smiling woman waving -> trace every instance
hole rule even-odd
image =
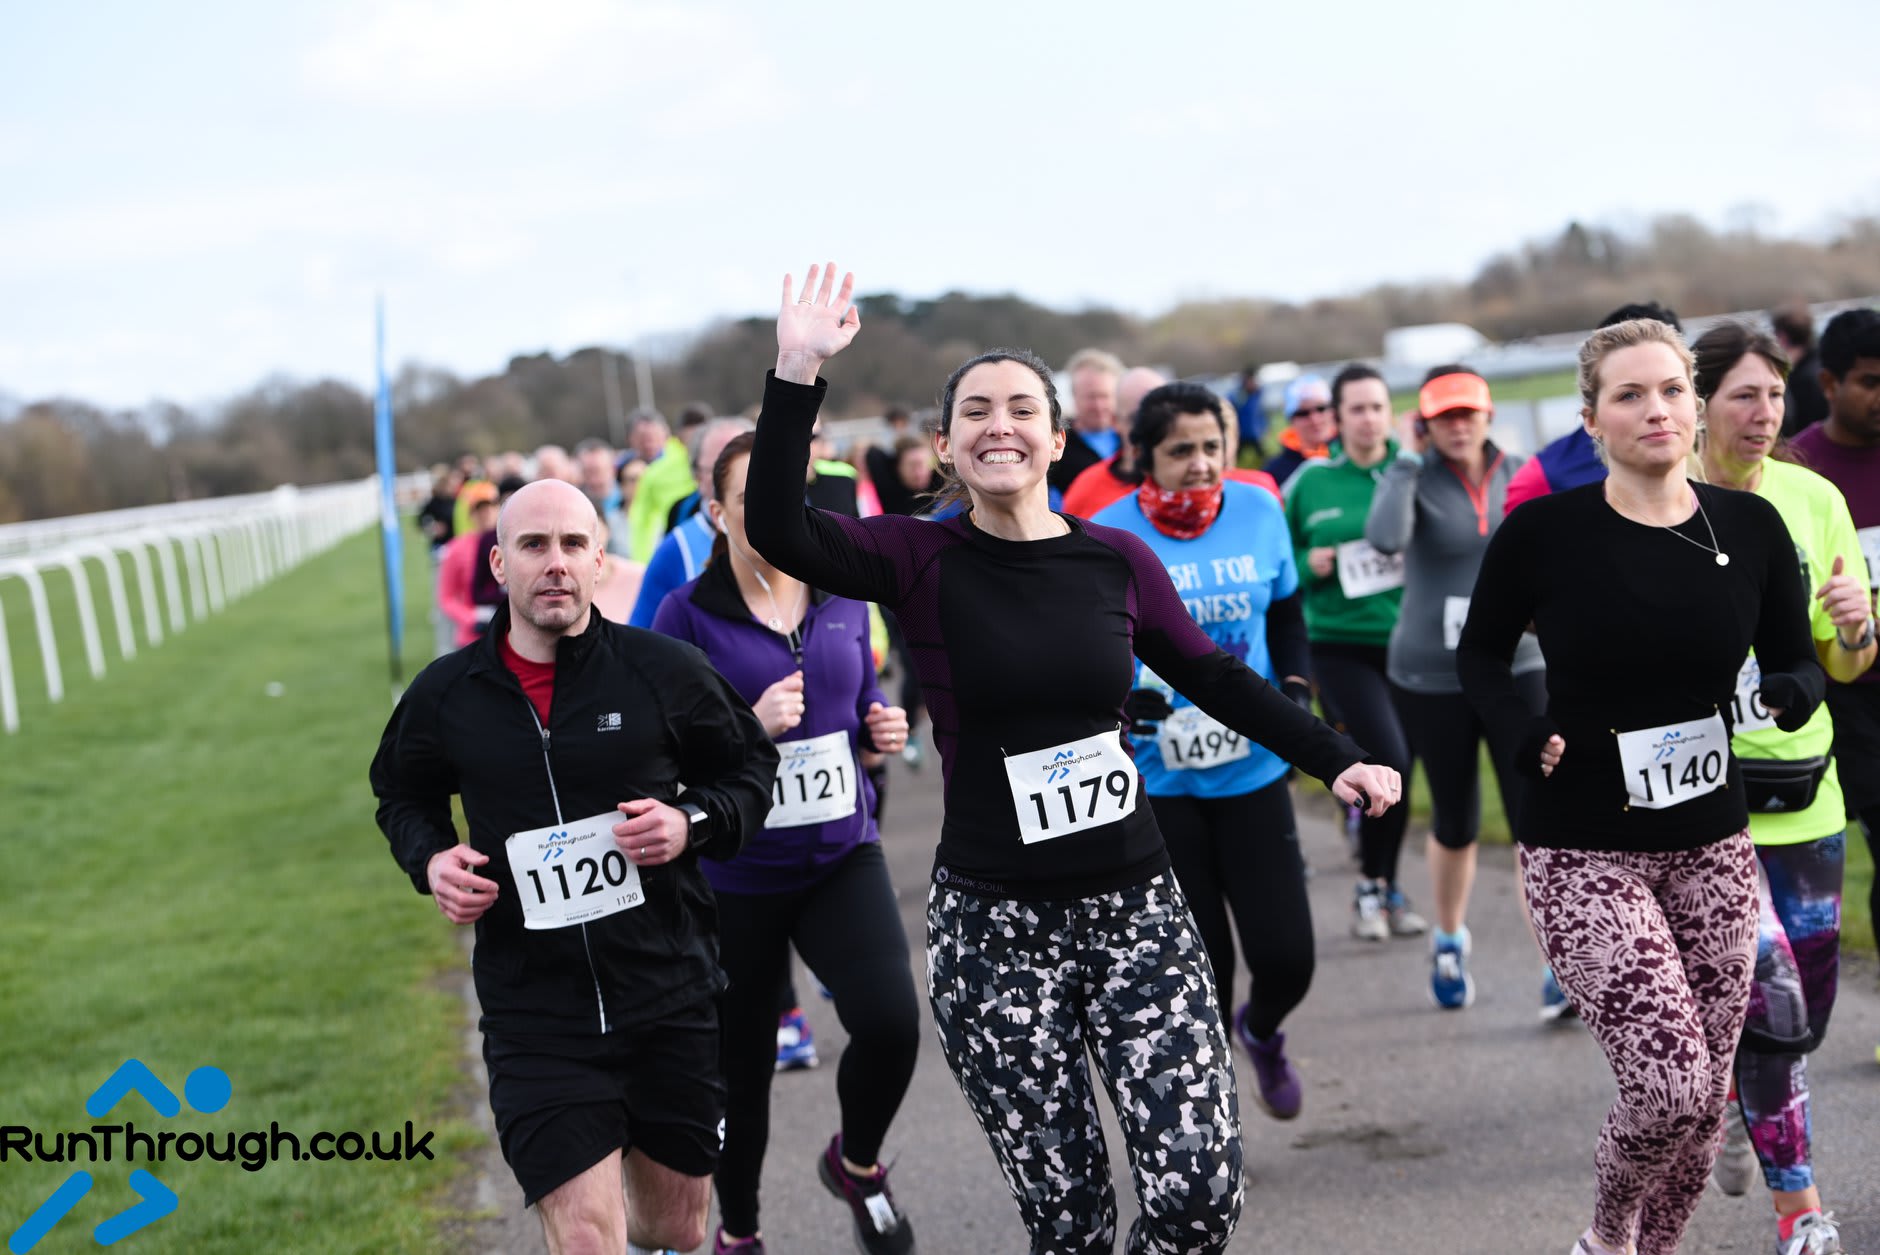
[[[1086,1050],[1127,1118],[1125,1140],[1141,1208],[1127,1250],[1208,1252],[1225,1248],[1240,1210],[1241,1160],[1233,1069],[1207,963],[1121,730],[1136,657],[1230,730],[1275,747],[1346,799],[1380,812],[1400,798],[1400,780],[1219,648],[1190,618],[1161,564],[1138,537],[1051,512],[1046,474],[1065,443],[1065,424],[1048,369],[1031,353],[1001,349],[970,359],[945,381],[936,445],[948,483],[970,509],[942,523],[887,516],[857,520],[803,507],[801,491],[810,433],[826,387],[817,374],[858,332],[852,278],[812,266],[799,300],[785,278],[776,372],[767,384],[746,493],[751,543],[777,568],[839,595],[880,602],[899,614],[928,700],[944,773],[946,810],[928,898],[929,991],[944,1052],[999,1161],[1037,1253],[1111,1249],[1116,1212]]]

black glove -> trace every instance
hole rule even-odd
[[[1815,707],[1810,702],[1801,682],[1795,676],[1785,673],[1765,673],[1761,679],[1760,698],[1765,708],[1779,708],[1784,713],[1775,719],[1776,728],[1785,732],[1796,732],[1812,717]]]
[[[1173,710],[1166,694],[1158,690],[1137,688],[1129,691],[1123,704],[1123,712],[1129,723],[1129,732],[1132,736],[1145,737],[1155,736],[1157,729],[1154,725],[1172,714]]]
[[[1290,700],[1309,713],[1314,713],[1313,708],[1312,691],[1310,685],[1300,680],[1292,679],[1281,682],[1281,691]]]

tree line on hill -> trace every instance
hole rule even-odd
[[[1390,328],[1432,322],[1467,322],[1495,341],[1591,327],[1605,311],[1630,300],[1656,299],[1692,316],[1880,293],[1880,216],[1853,217],[1820,242],[1772,237],[1747,224],[1717,231],[1686,215],[1660,217],[1636,232],[1572,222],[1558,234],[1491,257],[1465,282],[1382,283],[1360,293],[1295,303],[1255,298],[1186,303],[1148,320],[1105,309],[1056,311],[1012,295],[946,294],[930,300],[875,293],[859,299],[868,330],[847,353],[825,411],[833,417],[879,413],[889,405],[931,406],[940,382],[958,362],[985,346],[1019,344],[1058,364],[1085,345],[1106,348],[1130,362],[1154,362],[1183,375],[1232,372],[1250,363],[1376,356]],[[0,413],[0,523],[360,477],[373,470],[372,397],[351,383],[272,377],[208,414],[166,403],[115,412],[75,399],[43,399]],[[545,353],[514,357],[501,373],[469,381],[428,365],[408,364],[394,381],[399,466],[404,470],[452,458],[608,436],[609,392],[633,380],[618,354],[586,347],[561,358]],[[655,395],[670,406],[700,400],[720,413],[751,407],[775,351],[773,320],[762,315],[712,325],[651,369]]]

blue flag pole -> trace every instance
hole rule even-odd
[[[382,295],[376,299],[376,357],[377,387],[374,422],[376,459],[380,491],[380,531],[387,614],[390,676],[395,689],[403,682],[401,660],[404,618],[401,538],[395,488],[396,473],[390,381],[386,371],[384,346],[385,340],[384,304]]]

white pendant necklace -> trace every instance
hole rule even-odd
[[[1707,546],[1703,542],[1675,530],[1674,525],[1658,524],[1651,524],[1692,545],[1713,554],[1715,565],[1726,568],[1730,562],[1729,555],[1722,551],[1714,530],[1701,503],[1701,499],[1692,488],[1691,495],[1697,514],[1704,522],[1711,539],[1711,544]]]

